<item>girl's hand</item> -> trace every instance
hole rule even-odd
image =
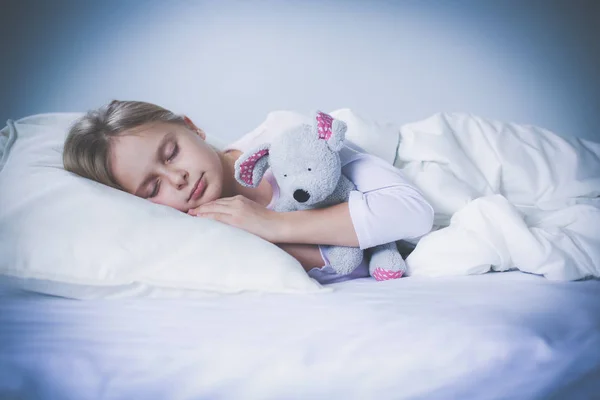
[[[228,198],[222,198],[202,205],[194,209],[188,211],[188,215],[210,218],[247,231],[273,243],[277,242],[278,235],[282,228],[283,221],[280,217],[281,214],[268,209],[261,205],[241,195]]]

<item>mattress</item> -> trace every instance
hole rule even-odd
[[[368,278],[334,284],[332,293],[305,295],[279,295],[267,294],[215,295],[185,300],[136,299],[80,301],[7,290],[0,292],[0,399],[301,399],[312,398],[335,399],[428,399],[451,398],[504,399],[592,398],[600,393],[600,281],[555,282],[516,271],[473,276],[435,278],[410,278],[380,282]]]

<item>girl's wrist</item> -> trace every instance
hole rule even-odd
[[[273,243],[290,243],[292,227],[289,218],[289,212],[276,212],[275,215],[276,220],[274,232],[274,238]]]

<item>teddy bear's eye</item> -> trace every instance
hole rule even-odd
[[[287,177],[287,174],[282,175],[285,177]]]
[[[308,171],[311,171],[313,169],[309,168],[308,167]]]

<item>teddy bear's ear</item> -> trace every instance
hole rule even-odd
[[[336,152],[341,150],[344,141],[347,128],[346,124],[343,121],[334,119],[328,114],[318,111],[315,115],[316,128],[319,139],[326,140],[328,145],[331,150]]]
[[[257,187],[261,180],[269,165],[269,144],[262,144],[254,149],[243,154],[235,161],[235,179],[242,185],[246,187]]]

